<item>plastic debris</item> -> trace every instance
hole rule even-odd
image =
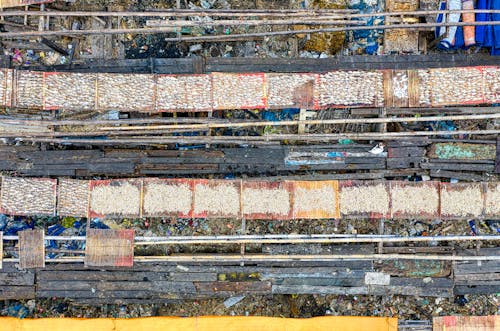
[[[229,308],[233,306],[241,301],[246,297],[244,296],[234,296],[236,297],[231,297],[225,300],[224,302],[224,306],[227,308]]]
[[[469,220],[468,223],[471,230],[471,235],[475,236],[477,235],[477,231],[476,224],[474,220]]]
[[[383,153],[384,151],[385,144],[383,143],[379,143],[368,152],[370,153],[376,155]]]

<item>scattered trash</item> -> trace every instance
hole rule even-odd
[[[246,297],[244,296],[234,296],[236,297],[231,297],[225,300],[224,302],[224,306],[227,308],[229,308],[233,306],[241,301]]]
[[[476,224],[474,220],[469,220],[468,223],[471,230],[471,235],[475,236],[477,235],[477,231]]]
[[[385,144],[383,143],[379,143],[368,152],[370,153],[376,155],[383,153],[384,151]]]

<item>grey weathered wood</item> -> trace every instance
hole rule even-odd
[[[367,244],[367,245],[340,245],[302,244],[262,244],[262,252],[273,255],[282,254],[343,254],[347,255],[352,254],[372,254],[375,252],[374,245]]]
[[[454,294],[456,295],[475,294],[475,295],[480,294],[493,294],[500,293],[500,285],[490,286],[464,286],[458,285],[460,286],[455,286],[454,290]]]
[[[27,299],[31,299],[35,298],[35,287],[33,286],[14,286],[8,285],[6,286],[0,285],[0,300],[6,300],[11,299],[18,300]]]
[[[151,291],[157,293],[195,293],[195,288],[192,282],[153,281],[74,281],[37,281],[37,291],[50,291],[55,290],[78,291],[82,291],[86,290],[91,291]]]
[[[369,290],[367,286],[348,287],[336,286],[322,286],[300,285],[272,285],[272,294],[314,294],[325,295],[329,294],[342,295],[355,295],[368,294]]]
[[[474,163],[459,163],[437,162],[433,162],[431,163],[421,163],[420,166],[422,169],[437,170],[450,170],[467,171],[471,171],[492,172],[494,169],[494,165],[490,164]]]

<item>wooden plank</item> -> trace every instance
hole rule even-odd
[[[500,263],[497,261],[482,261],[481,263],[475,262],[462,262],[454,264],[454,275],[477,274],[500,273]]]
[[[405,277],[448,277],[451,273],[451,263],[447,261],[404,260],[387,260],[383,261],[375,261],[375,270],[394,276]],[[385,246],[384,251],[385,253]]]
[[[49,271],[45,269],[37,272],[37,281],[116,281],[151,281],[170,280],[171,278],[169,272],[126,271],[114,270],[76,270],[67,270]],[[1,273],[0,278],[1,280]]]
[[[454,294],[457,295],[461,295],[472,294],[476,295],[481,294],[493,294],[500,293],[500,285],[488,286],[484,285],[478,286],[468,286],[456,285],[454,289]]]
[[[33,272],[0,272],[0,286],[33,286],[34,284],[35,276]]]
[[[19,265],[21,269],[34,268],[41,268],[45,267],[45,254],[44,233],[43,229],[32,229],[28,230],[25,230],[18,232],[19,240]]]
[[[375,252],[374,245],[369,244],[353,245],[332,245],[310,244],[262,244],[262,252],[272,255],[283,254],[342,254],[346,255],[359,254],[372,254]]]
[[[184,287],[177,290],[170,288],[167,292],[147,291],[142,290],[136,291],[117,291],[85,290],[79,290],[75,291],[71,290],[52,290],[48,291],[44,290],[36,290],[36,298],[58,298],[77,299],[84,298],[119,299],[126,299],[130,298],[135,299],[176,298],[180,298],[182,294],[186,293]]]
[[[31,299],[35,298],[35,287],[33,286],[13,286],[10,285],[6,286],[0,286],[0,299],[3,300],[16,300]]]
[[[334,286],[355,287],[364,286],[364,277],[360,278],[351,277],[343,278],[338,277],[324,278],[316,278],[308,277],[306,278],[292,278],[276,279],[271,283],[278,285],[289,285],[294,286],[298,285],[315,286]]]
[[[133,266],[133,260],[134,254],[133,247],[135,230],[123,230],[99,229],[88,229],[86,236],[85,259],[85,266],[121,266],[128,267]]]
[[[436,143],[432,144],[427,155],[431,158],[441,159],[476,160],[493,160],[495,157],[495,145],[491,144],[475,144],[458,142],[456,143]]]
[[[194,282],[197,292],[202,293],[227,292],[241,293],[262,294],[271,294],[271,282],[267,281],[255,282],[219,282]]]
[[[429,175],[433,178],[454,178],[459,180],[470,181],[478,182],[479,181],[486,181],[490,179],[489,176],[485,175],[480,175],[472,173],[468,173],[456,171],[447,171],[441,170],[437,169],[439,170],[430,170]]]
[[[493,172],[494,168],[494,165],[479,163],[458,163],[436,162],[429,162],[427,163],[421,163],[420,166],[422,169],[435,170],[443,170],[466,171],[472,171],[489,172]]]
[[[51,291],[55,290],[74,291],[98,291],[102,292],[123,291],[147,291],[159,293],[195,293],[195,288],[192,282],[184,281],[177,282],[167,281],[86,281],[56,281],[37,281],[37,291]]]
[[[272,285],[272,294],[311,294],[326,295],[330,294],[339,295],[360,295],[369,294],[369,288],[366,286],[349,287],[335,286],[322,286],[300,285]]]
[[[500,137],[498,137],[497,140],[496,149],[495,164],[495,168],[494,172],[498,174],[500,174]]]

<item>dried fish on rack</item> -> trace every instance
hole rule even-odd
[[[61,178],[58,183],[58,188],[57,211],[60,216],[70,216],[87,217],[89,204],[89,181],[85,180],[80,180],[65,178]]]
[[[287,73],[285,74],[266,74],[266,79],[268,86],[268,96],[267,100],[269,108],[295,107],[309,109],[316,108],[317,102],[317,97],[315,87],[316,82],[318,78],[318,74],[300,73]]]
[[[318,88],[319,92],[319,106],[373,106],[375,107],[384,105],[383,74],[381,71],[334,71],[320,75]]]
[[[56,192],[57,180],[46,178],[25,178],[7,177],[2,177],[1,196],[1,212],[14,215],[54,215],[56,208]]]
[[[45,94],[44,109],[94,109],[96,106],[96,83],[97,75],[95,74],[81,73],[45,73],[44,96]]]
[[[154,75],[140,74],[98,74],[97,79],[97,107],[100,109],[113,109],[129,111],[142,111],[149,112],[154,111],[155,105],[155,90],[156,84]]]
[[[159,75],[157,79],[156,109],[159,111],[206,111],[212,110],[212,92],[211,79],[210,75]]]
[[[14,106],[18,107],[29,108],[41,108],[43,105],[43,96],[44,74],[43,72],[24,71],[16,71],[16,87],[15,92],[16,98]]]
[[[482,71],[478,68],[443,68],[441,69],[431,69],[430,72],[431,77],[430,77],[432,89],[432,106],[456,105],[463,104],[475,104],[484,102],[483,85],[483,76]]]
[[[213,95],[214,109],[243,109],[262,108],[266,107],[265,84],[265,75],[261,73],[255,74],[243,74],[221,73],[213,73],[212,77]]]
[[[117,216],[115,217],[128,216],[140,216],[140,205],[141,197],[142,181],[140,180],[128,179],[130,180],[94,180],[90,182],[90,216],[94,217]]]
[[[150,179],[144,181],[144,191],[143,212],[144,216],[168,216],[189,217],[192,209],[192,181],[188,180],[164,179]]]
[[[500,103],[500,67],[484,67],[483,70],[483,79],[485,90],[484,88],[485,94],[485,103]]]

